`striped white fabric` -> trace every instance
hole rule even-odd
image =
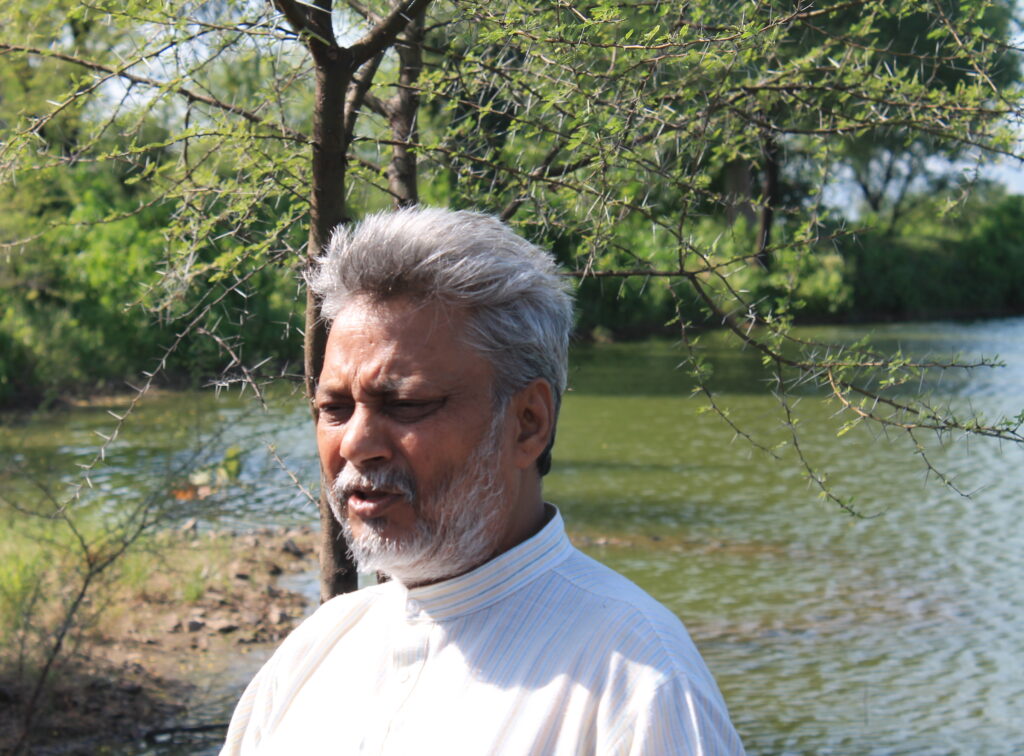
[[[574,549],[557,512],[539,534],[470,573],[438,584],[409,589],[394,581],[335,598],[322,606],[288,637],[250,684],[236,708],[221,756],[357,754],[482,756],[486,754],[743,754],[743,749],[715,683],[680,621],[633,583]]]

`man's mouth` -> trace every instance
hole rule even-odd
[[[415,485],[411,476],[396,468],[387,468],[368,471],[361,471],[347,466],[338,476],[332,488],[339,504],[348,517],[355,517],[364,521],[385,517],[393,506],[402,502],[412,503],[415,497]]]
[[[349,512],[364,520],[382,517],[389,508],[405,496],[402,492],[393,490],[376,488],[354,488],[347,492],[345,499]]]

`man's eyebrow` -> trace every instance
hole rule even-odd
[[[345,396],[349,393],[340,389],[331,387],[322,383],[318,383],[315,388],[314,393],[314,398],[335,398]]]
[[[399,379],[394,381],[388,381],[379,385],[367,388],[367,392],[384,400],[420,399],[433,400],[448,398],[452,393],[458,391],[453,387],[447,387],[431,382],[426,382],[414,379]]]
[[[364,391],[372,396],[385,397],[391,397],[413,388],[428,390],[434,390],[436,387],[426,385],[411,378],[395,377],[382,377],[369,386],[364,387]],[[346,388],[334,387],[329,384],[318,383],[315,391],[316,395],[323,395],[328,397],[349,396],[351,392]]]
[[[370,394],[385,396],[396,394],[407,388],[411,382],[407,379],[399,378],[381,378],[372,385],[365,388]]]

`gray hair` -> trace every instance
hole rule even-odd
[[[423,301],[437,300],[469,313],[466,343],[488,359],[495,371],[494,399],[497,408],[503,409],[512,395],[538,377],[548,381],[554,394],[556,417],[567,382],[568,344],[572,321],[572,294],[552,255],[520,237],[497,218],[477,212],[426,208],[408,208],[370,215],[353,228],[338,227],[307,283],[321,300],[321,317],[332,323],[347,302],[360,295],[380,300],[406,296]],[[555,434],[537,463],[541,476],[550,469],[550,452]]]

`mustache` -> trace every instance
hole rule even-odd
[[[375,492],[401,495],[411,500],[416,498],[416,481],[409,472],[394,466],[370,468],[361,471],[347,464],[337,476],[331,487],[331,492],[343,502],[355,492],[371,493]]]

